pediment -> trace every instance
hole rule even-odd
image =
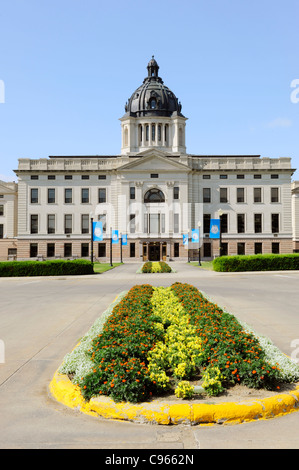
[[[9,184],[1,180],[0,181],[0,193],[5,194],[13,194],[17,191],[13,189],[12,188]]]
[[[124,165],[117,170],[120,171],[131,171],[146,172],[150,171],[169,172],[187,172],[191,169],[186,165],[176,161],[178,158],[165,157],[165,153],[153,150],[148,150],[146,155],[144,154],[138,154],[134,160]]]

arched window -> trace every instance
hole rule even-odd
[[[144,203],[161,203],[165,202],[165,198],[164,193],[160,190],[156,188],[151,188],[153,189],[148,190],[145,195],[144,198]]]

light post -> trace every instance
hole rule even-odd
[[[201,223],[202,222],[198,221],[199,237],[199,241],[198,256],[198,263],[200,267],[201,263],[201,258],[200,247],[201,249],[200,244],[200,231]]]
[[[90,216],[90,220],[91,236],[91,254],[90,256],[91,262],[93,265],[93,250],[94,252],[93,247],[93,214],[91,211]]]
[[[110,227],[110,266],[113,266],[112,257],[112,227]]]
[[[222,231],[221,224],[223,212],[224,211],[220,208],[218,211],[219,219],[220,219],[219,236],[219,255],[221,258],[222,254]]]
[[[123,263],[122,256],[122,233],[120,233],[120,262]]]
[[[188,228],[188,246],[187,244],[188,248],[188,263],[190,263],[189,248],[189,238],[190,228]]]

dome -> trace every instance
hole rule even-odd
[[[138,88],[135,91],[131,96],[125,106],[126,115],[127,114],[134,117],[149,116],[162,116],[171,117],[174,113],[182,116],[181,111],[182,106],[173,92],[168,87],[164,85],[163,81],[158,74],[159,67],[153,55],[147,66],[148,75],[144,80],[142,85]]]

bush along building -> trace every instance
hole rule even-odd
[[[159,74],[159,67],[154,57],[148,62],[146,79],[132,94],[125,105],[125,113],[121,118],[121,150],[119,155],[73,156],[51,156],[39,159],[21,158],[15,172],[18,178],[17,184],[0,182],[0,259],[12,257],[19,259],[90,258],[92,246],[94,258],[103,261],[111,260],[111,246],[114,261],[146,261],[199,259],[210,259],[220,255],[271,253],[291,253],[299,248],[299,182],[292,182],[293,169],[290,158],[263,158],[259,155],[196,155],[187,153],[185,133],[187,119],[182,113],[182,106],[175,94],[165,85]],[[102,237],[91,242],[92,222],[101,222]],[[219,220],[220,232],[217,237],[210,231],[212,223]],[[112,237],[117,230],[120,242]],[[127,242],[121,246],[122,238]]]

